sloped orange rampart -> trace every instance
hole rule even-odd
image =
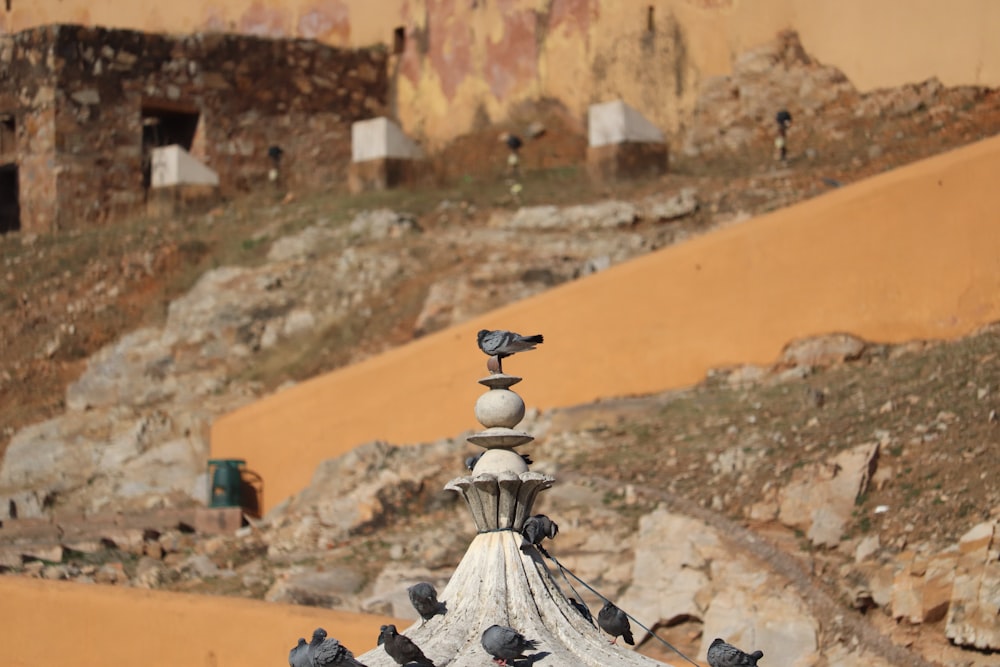
[[[141,665],[145,667],[272,667],[286,664],[289,650],[300,635],[308,639],[313,629],[320,625],[358,655],[376,646],[379,625],[399,620],[315,608],[213,596],[194,595],[8,577],[0,577],[0,662],[5,667],[110,667],[116,665]]]
[[[696,383],[712,368],[739,362],[771,362],[790,339],[840,330],[883,342],[958,337],[1000,317],[1000,136],[826,194],[795,206],[676,245],[506,307],[352,366],[291,388],[218,419],[212,430],[212,456],[244,458],[266,481],[264,504],[268,508],[304,487],[318,463],[374,438],[400,443],[432,440],[477,427],[471,408],[482,388],[474,381],[486,374],[485,359],[474,343],[479,328],[507,328],[526,334],[543,333],[547,341],[536,351],[509,358],[504,370],[526,378],[517,388],[529,406],[544,408],[572,405],[602,397],[649,393]]]

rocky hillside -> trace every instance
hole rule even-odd
[[[0,239],[0,423],[3,557],[0,566],[24,574],[253,596],[406,614],[397,596],[401,582],[420,576],[441,581],[463,552],[471,531],[463,509],[437,489],[461,471],[461,441],[399,449],[375,443],[319,469],[314,486],[235,539],[203,539],[178,529],[180,514],[204,494],[207,427],[216,416],[257,397],[492,308],[699,233],[801,200],[840,185],[997,132],[1000,116],[997,91],[943,88],[935,82],[860,96],[839,73],[812,60],[788,35],[735,62],[733,76],[708,81],[692,127],[676,144],[671,174],[655,181],[594,188],[569,161],[580,158],[580,129],[554,114],[538,112],[546,132],[525,147],[528,176],[521,205],[507,201],[493,126],[448,148],[442,162],[471,165],[465,177],[439,188],[371,195],[271,193],[174,220],[147,221],[55,238],[9,235]],[[543,503],[563,529],[553,552],[573,570],[663,630],[691,656],[705,635],[728,634],[736,619],[755,618],[754,636],[783,647],[788,664],[919,664],[917,655],[942,664],[985,665],[1000,643],[987,621],[997,574],[996,402],[995,330],[960,343],[887,349],[874,343],[840,339],[792,349],[780,368],[724,370],[687,392],[535,416],[525,427],[542,437],[531,455],[561,480]],[[784,165],[771,159],[771,109],[778,101],[792,110],[791,159]],[[691,573],[683,594],[666,590],[670,573],[652,561]],[[358,512],[342,511],[347,496]]]
[[[999,638],[995,621],[1000,537],[1000,425],[998,415],[1000,327],[994,325],[962,341],[884,346],[841,335],[795,342],[773,366],[722,369],[694,388],[529,415],[520,427],[538,437],[527,449],[539,470],[558,479],[535,506],[559,522],[560,533],[548,548],[570,571],[619,604],[688,656],[703,656],[706,642],[716,635],[732,636],[792,665],[993,665]],[[203,537],[190,532],[191,517],[182,510],[93,515],[87,521],[13,522],[3,528],[0,564],[12,574],[213,594],[226,594],[415,618],[405,594],[406,586],[424,579],[443,587],[475,533],[470,515],[456,495],[442,490],[448,480],[466,474],[463,461],[473,451],[461,435],[440,442],[398,447],[375,441],[320,466],[307,489],[231,537]],[[664,660],[677,660],[665,646],[640,632],[640,651]],[[576,581],[560,579],[596,609],[600,602]]]

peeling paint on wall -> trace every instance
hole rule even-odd
[[[596,0],[551,0],[549,14],[550,18],[549,25],[551,30],[561,29],[565,36],[574,36],[578,35],[586,39],[592,23],[600,17],[599,5]]]
[[[288,12],[282,8],[269,6],[261,0],[257,0],[243,13],[238,23],[238,29],[240,33],[256,36],[278,38],[287,36],[291,34],[289,27],[291,22]]]
[[[501,39],[497,41],[489,40],[485,48],[487,65],[485,74],[487,83],[493,95],[499,100],[505,100],[518,85],[522,86],[536,84],[538,79],[538,54],[536,37],[537,15],[531,10],[513,11],[501,9],[504,19]]]
[[[339,0],[326,0],[318,3],[303,12],[298,21],[298,34],[306,38],[319,40],[331,43],[341,43],[346,44],[350,42],[351,29],[349,7]]]
[[[445,98],[450,101],[454,99],[459,88],[465,79],[473,73],[473,35],[468,21],[462,19],[457,5],[460,0],[427,0],[427,11],[429,39],[427,58],[431,67],[439,78],[442,92]]]

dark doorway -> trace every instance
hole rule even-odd
[[[20,220],[18,169],[15,163],[0,165],[0,233],[5,233],[13,231],[19,231],[21,227]]]
[[[394,29],[393,36],[393,54],[397,55],[402,54],[405,50],[405,46],[406,38],[405,29],[402,25]]]
[[[148,189],[151,183],[152,165],[152,152],[154,148],[177,144],[186,150],[190,151],[198,128],[199,112],[195,109],[165,104],[161,105],[149,103],[142,106],[142,145],[143,179],[144,187]]]

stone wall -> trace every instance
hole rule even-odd
[[[8,90],[0,96],[1,111],[13,112],[18,122],[18,163],[21,169],[22,230],[43,232],[97,225],[140,210],[145,204],[144,169],[148,169],[148,148],[157,143],[181,143],[219,174],[224,196],[268,186],[267,174],[272,164],[266,153],[272,144],[282,147],[282,184],[289,189],[317,189],[345,181],[350,158],[350,123],[383,113],[387,96],[386,56],[381,49],[353,50],[337,49],[306,40],[276,40],[221,34],[178,37],[65,25],[35,29],[6,38],[7,45],[0,52],[0,68],[7,67]]]
[[[54,213],[50,204],[56,197],[56,173],[54,167],[55,135],[55,75],[51,68],[50,31],[36,30],[13,36],[3,36],[0,40],[0,112],[13,117],[15,139],[12,151],[4,151],[3,162],[13,161],[18,165],[20,190],[20,215],[22,219],[31,219],[38,228],[48,229],[54,223]]]

